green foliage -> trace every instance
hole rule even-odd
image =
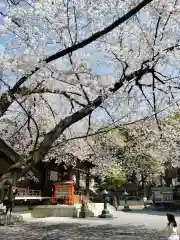
[[[110,166],[109,166],[107,170],[106,174],[103,181],[100,183],[99,188],[100,191],[105,190],[103,189],[114,191],[125,183],[125,176],[120,165],[119,164],[115,164]]]
[[[169,115],[168,119],[169,117],[169,120],[173,119],[172,120],[180,121],[180,113],[176,112],[178,113],[176,113]]]
[[[115,176],[113,177],[114,176],[106,178],[105,182],[106,188],[114,191],[119,187],[123,185],[125,182],[125,178],[121,176]]]

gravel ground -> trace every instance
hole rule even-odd
[[[129,213],[125,213],[120,211],[115,213],[115,217],[112,219],[100,219],[96,218],[84,219],[55,218],[37,219],[30,219],[26,214],[25,218],[26,222],[15,226],[0,227],[0,240],[51,240],[49,239],[58,240],[62,239],[65,240],[101,240],[110,239],[117,240],[115,239],[124,240],[134,240],[138,239],[145,240],[163,240],[168,239],[163,229],[165,228],[166,224],[166,220],[165,213],[149,213],[134,211]],[[177,222],[180,222],[180,217],[177,217]]]

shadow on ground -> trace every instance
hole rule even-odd
[[[147,229],[142,226],[139,227],[123,225],[119,226],[114,226],[106,224],[107,225],[89,226],[86,224],[70,224],[65,223],[46,225],[42,223],[36,223],[22,224],[18,226],[11,226],[4,228],[0,228],[0,239],[7,240],[61,240],[59,239],[68,240],[101,240],[110,239],[117,240],[115,239],[124,240],[136,240],[140,239],[145,240],[163,240],[167,238],[163,233],[156,230]]]
[[[166,214],[169,212],[173,212],[173,214],[176,216],[180,216],[180,212],[174,212],[172,210],[156,211],[157,210],[146,209],[148,210],[144,209],[140,209],[142,210],[132,210],[127,213],[136,214],[145,214],[152,215],[161,216],[165,216],[166,218]]]

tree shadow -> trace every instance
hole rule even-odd
[[[156,216],[165,216],[166,218],[166,214],[169,212],[173,212],[176,216],[180,216],[180,212],[174,212],[170,210],[168,211],[169,210],[159,211],[149,209],[145,210],[147,209],[144,209],[140,210],[132,210],[127,213],[136,214],[144,214]]]
[[[0,239],[7,240],[5,239],[12,240],[61,240],[59,239],[68,240],[101,240],[110,239],[117,240],[115,239],[124,240],[135,240],[139,239],[146,240],[152,240],[154,239],[159,240],[163,240],[167,238],[162,231],[147,229],[141,225],[137,227],[129,225],[114,226],[109,224],[99,225],[94,225],[71,223],[72,224],[66,223],[55,224],[35,223],[28,223],[22,224],[18,226],[10,226],[3,229],[2,227],[0,230]]]

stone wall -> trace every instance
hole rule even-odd
[[[32,217],[36,218],[53,217],[77,217],[77,210],[75,206],[65,205],[40,205],[42,206],[37,206],[33,207],[32,212]]]

